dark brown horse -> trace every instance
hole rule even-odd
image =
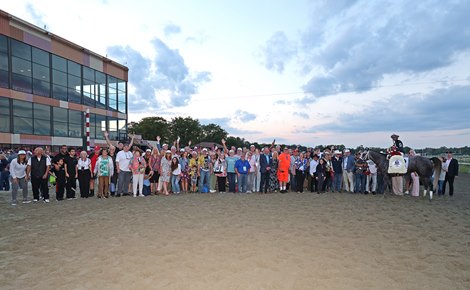
[[[407,168],[407,172],[404,176],[407,184],[410,179],[410,175],[412,172],[416,172],[420,178],[420,181],[424,187],[423,195],[426,196],[429,189],[429,199],[431,200],[433,196],[433,188],[437,188],[438,177],[441,171],[441,160],[435,157],[429,159],[421,156],[410,156],[408,159]],[[388,172],[389,163],[386,154],[368,150],[362,153],[363,159],[370,159],[377,165],[377,169],[384,177],[385,188],[390,188],[391,182],[390,176]],[[431,181],[434,172],[435,176],[433,185]]]

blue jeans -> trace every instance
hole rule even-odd
[[[172,192],[175,193],[179,193],[180,191],[179,180],[180,182],[180,177],[175,175],[172,175],[171,181],[172,187]]]
[[[443,194],[444,184],[444,180],[438,180],[438,195],[442,195]]]
[[[203,188],[204,186],[207,187],[208,191],[210,188],[210,171],[208,171],[200,170],[199,188],[199,192],[202,193],[203,193]]]
[[[336,173],[335,171],[334,176],[333,191],[341,191],[342,177],[342,173]]]
[[[365,175],[362,173],[355,173],[355,188],[354,192],[357,193],[359,192],[362,193],[365,191]]]
[[[247,174],[240,174],[238,177],[238,192],[242,193],[246,193],[247,191]]]
[[[232,172],[228,172],[227,177],[228,175],[229,191],[230,192],[235,193],[236,191],[236,173]]]

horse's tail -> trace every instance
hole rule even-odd
[[[433,190],[436,191],[438,187],[438,182],[439,178],[442,168],[442,162],[439,158],[435,157],[430,158],[430,159],[433,163],[434,175],[433,186]]]

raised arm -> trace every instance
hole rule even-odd
[[[106,142],[107,143],[109,148],[113,148],[115,147],[111,142],[109,138],[109,133],[106,131],[104,131],[103,134],[104,137]]]
[[[221,139],[221,142],[223,146],[224,150],[226,154],[229,154],[229,151],[226,145],[226,141],[223,139]]]
[[[156,147],[157,149],[159,155],[161,151],[161,149],[162,148],[160,144],[161,137],[159,136],[156,137],[157,145]]]
[[[129,145],[129,148],[132,148],[134,142],[135,136],[135,134],[132,134],[131,141]]]

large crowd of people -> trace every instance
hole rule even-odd
[[[105,131],[104,135],[108,145],[105,149],[95,146],[91,152],[83,151],[77,152],[75,148],[64,146],[55,155],[40,147],[31,152],[23,150],[0,154],[1,190],[9,191],[11,182],[11,205],[18,204],[18,190],[22,191],[22,203],[30,203],[27,184],[31,183],[34,202],[42,201],[46,203],[50,202],[49,188],[55,188],[55,199],[59,201],[93,197],[102,198],[129,196],[138,197],[187,193],[258,193],[262,194],[294,192],[301,193],[305,191],[320,194],[328,192],[344,192],[360,194],[376,194],[385,192],[384,175],[371,160],[364,160],[360,151],[354,154],[348,149],[340,150],[333,148],[320,149],[309,148],[305,151],[273,144],[262,149],[252,145],[248,148],[227,147],[225,141],[221,139],[222,147],[205,148],[186,146],[180,148],[179,139],[171,145],[159,143],[161,138],[157,137],[157,146],[143,150],[133,145],[134,139],[128,144],[113,144]],[[452,158],[452,152],[448,152],[447,157],[441,157],[443,173],[434,177],[439,179],[438,195],[444,195],[446,184],[449,184],[449,195],[453,196],[453,182],[458,173],[458,161]],[[411,182],[397,187],[393,186],[393,193],[400,195],[411,190],[411,196],[419,196],[419,176],[413,171]],[[394,133],[392,152],[403,152],[403,145]],[[408,155],[413,156],[414,151],[410,151]]]

